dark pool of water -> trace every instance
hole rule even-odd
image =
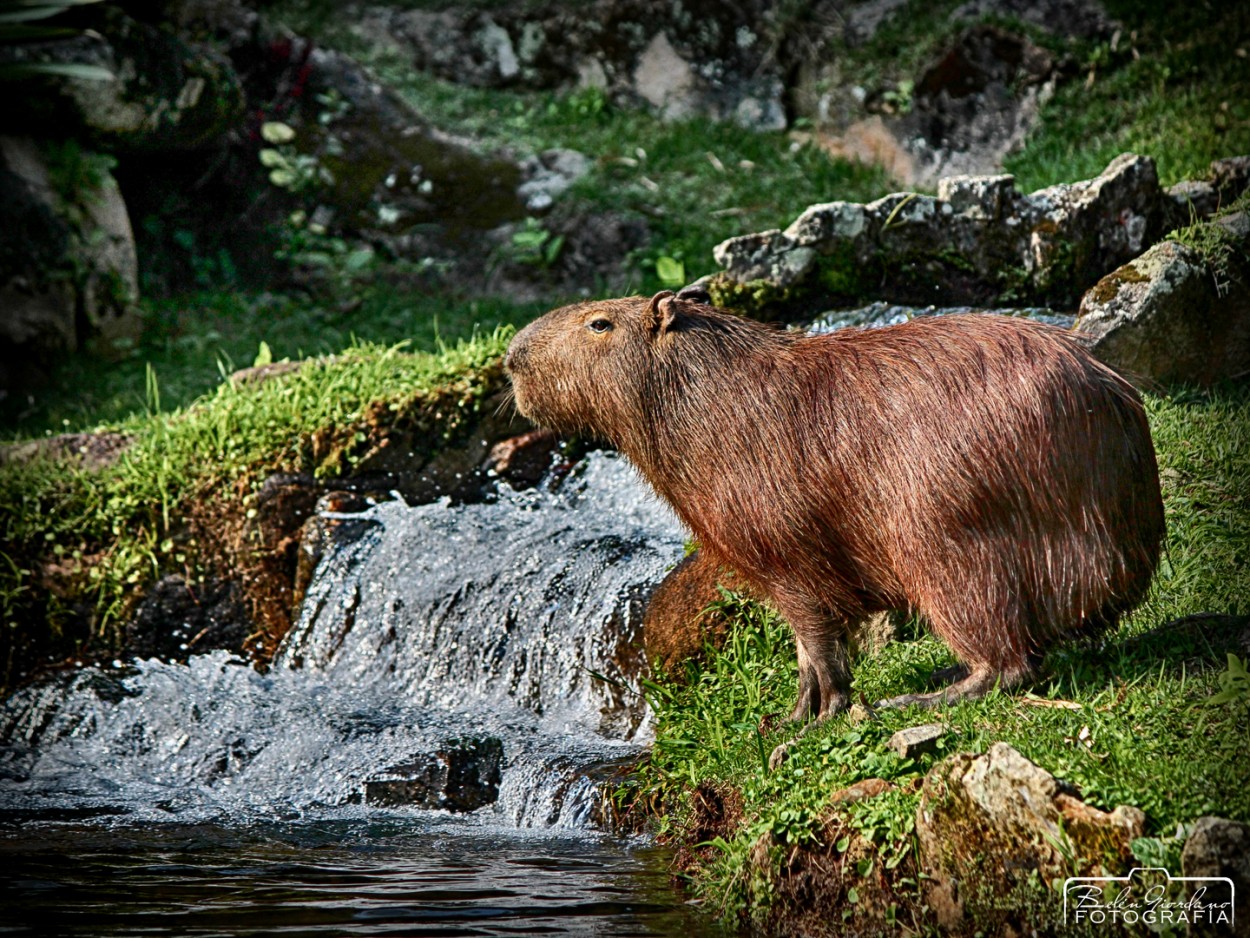
[[[654,848],[591,835],[529,834],[510,830],[466,832],[460,824],[415,823],[402,819],[383,822],[363,819],[308,822],[241,829],[207,825],[130,828],[83,824],[27,824],[0,830],[0,933],[8,935],[307,935],[496,936],[500,935],[711,936],[725,933],[685,904],[668,879],[666,855]]]

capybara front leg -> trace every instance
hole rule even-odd
[[[774,749],[769,760],[770,768],[775,769],[786,757],[789,750],[810,726],[842,711],[849,705],[850,683],[849,660],[844,636],[827,619],[815,615],[801,618],[791,615],[790,620],[795,629],[799,671],[799,686],[798,699],[790,718],[792,722],[812,721],[794,737]]]

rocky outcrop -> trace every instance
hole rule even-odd
[[[1208,816],[1198,819],[1192,827],[1183,847],[1181,859],[1183,875],[1189,877],[1225,877],[1231,881],[1234,905],[1231,920],[1232,927],[1222,927],[1214,921],[1192,929],[1190,933],[1198,935],[1233,935],[1242,938],[1250,935],[1250,825],[1222,818]],[[1225,896],[1218,894],[1218,884],[1208,884],[1206,899],[1213,902],[1223,900]]]
[[[918,304],[1039,304],[1071,309],[1087,287],[1152,244],[1173,221],[1178,198],[1160,188],[1153,159],[1123,153],[1094,179],[1048,187],[1027,195],[1017,192],[1012,175],[947,177],[939,183],[936,196],[898,192],[868,204],[835,202],[810,206],[789,227],[731,238],[715,248],[715,259],[724,270],[705,284],[718,304],[781,319],[863,297]]]
[[[925,898],[943,928],[951,928],[970,918],[986,929],[1006,916],[1029,914],[1021,910],[1011,913],[1011,896],[1035,880],[1043,884],[1072,875],[1118,875],[1130,866],[1132,840],[1142,835],[1145,816],[1138,808],[1121,806],[1108,813],[1084,804],[1072,789],[1001,741],[982,754],[960,753],[939,764],[926,777],[917,814],[916,829],[921,867],[926,874]]]
[[[364,39],[408,58],[414,66],[449,80],[485,87],[596,88],[618,101],[651,107],[665,118],[676,119],[704,116],[734,121],[753,129],[780,129],[786,125],[781,72],[769,34],[775,12],[771,3],[758,0],[728,6],[703,2],[673,4],[659,0],[596,0],[587,6],[517,4],[490,9],[401,10],[380,6],[367,7],[359,14],[355,31]]]
[[[0,137],[0,215],[13,222],[0,229],[0,391],[19,394],[45,383],[55,362],[67,353],[93,346],[107,352],[138,337],[138,275],[134,241],[127,209],[110,171],[112,161],[69,142],[53,145],[25,137]]]
[[[1075,329],[1098,357],[1140,382],[1208,384],[1250,375],[1250,210],[1241,208],[1177,234],[1189,244],[1173,240],[1163,241],[1106,276],[1083,296]]]

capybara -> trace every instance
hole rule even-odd
[[[791,718],[825,717],[847,707],[850,683],[846,636],[852,624],[874,612],[899,608],[920,614],[963,662],[963,677],[937,693],[905,695],[886,704],[950,702],[1017,685],[1034,676],[1044,652],[1061,638],[1108,629],[1145,595],[1157,562],[1165,526],[1156,463],[1145,412],[1135,389],[1062,330],[1025,319],[980,315],[924,317],[891,327],[810,335],[773,328],[664,291],[654,296],[585,302],[553,310],[517,333],[506,358],[519,412],[557,431],[589,433],[617,446],[670,504],[712,558],[742,575],[787,618],[797,638],[800,692]]]

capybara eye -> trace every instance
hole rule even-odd
[[[596,333],[605,333],[614,327],[608,319],[598,318],[587,323],[587,328]]]

